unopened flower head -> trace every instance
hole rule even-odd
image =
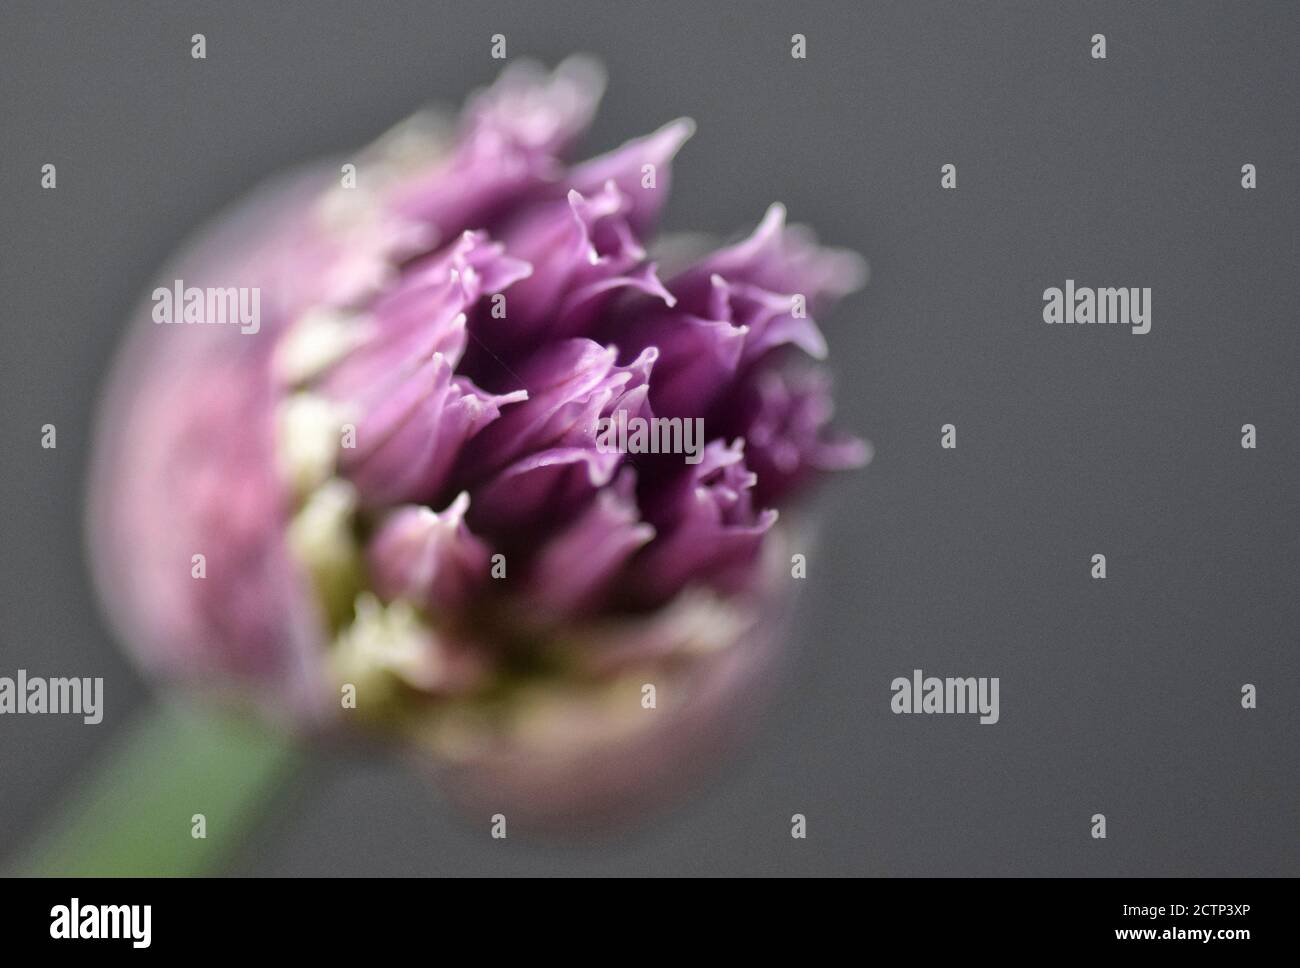
[[[420,115],[357,155],[273,183],[215,226],[163,276],[206,291],[260,293],[259,327],[158,326],[143,319],[120,361],[104,414],[91,497],[93,545],[102,592],[130,642],[156,671],[185,682],[255,693],[304,722],[362,721],[408,736],[446,762],[551,763],[530,793],[585,776],[609,798],[632,784],[613,752],[639,743],[642,772],[669,762],[718,718],[761,659],[782,575],[790,583],[780,515],[820,475],[866,463],[866,445],[831,432],[825,342],[814,317],[864,281],[858,256],[821,247],[775,204],[743,240],[686,257],[654,239],[678,152],[695,127],[682,119],[588,162],[569,159],[602,91],[600,71],[578,58],[549,73],[520,64],[470,101],[454,131]]]

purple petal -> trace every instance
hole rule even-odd
[[[854,253],[819,248],[804,230],[784,226],[784,208],[774,204],[750,238],[711,254],[669,281],[667,288],[678,301],[671,309],[645,301],[616,322],[607,325],[601,335],[634,351],[646,346],[657,346],[661,356],[650,398],[656,412],[670,416],[702,415],[729,393],[739,374],[774,349],[794,344],[816,359],[826,356],[826,343],[810,313],[861,285],[866,269]]]
[[[827,429],[833,413],[829,377],[824,371],[808,368],[791,372],[768,370],[757,373],[728,405],[733,415],[726,424],[746,439],[746,463],[755,471],[758,480],[754,490],[756,500],[765,506],[783,504],[822,474],[864,466],[871,458],[871,446],[854,437],[833,434]]]
[[[442,354],[437,354],[367,392],[366,396],[351,403],[362,410],[356,425],[356,448],[342,450],[341,468],[356,486],[363,504],[371,506],[433,500],[438,495],[449,476],[463,445],[498,417],[502,406],[527,399],[523,390],[496,396],[482,391],[465,378],[453,375],[450,363]]]
[[[378,338],[388,344],[421,337],[434,320],[453,318],[473,306],[483,295],[499,293],[533,274],[529,263],[505,254],[505,245],[489,241],[486,233],[466,231],[452,245],[404,269],[398,283],[372,306],[371,312],[378,329]],[[452,358],[453,364],[460,359],[457,352]]]
[[[406,266],[395,285],[363,312],[354,313],[351,333],[323,334],[320,341],[347,342],[350,350],[336,363],[330,361],[320,385],[333,398],[348,398],[367,393],[435,353],[442,354],[453,368],[460,362],[467,344],[467,311],[486,294],[496,293],[527,277],[531,270],[527,263],[504,255],[503,245],[491,242],[483,232],[465,232],[450,246]],[[310,347],[316,329],[324,325],[317,314],[306,314],[293,329],[287,342]],[[325,323],[339,316],[325,314]]]
[[[388,515],[368,547],[367,556],[375,590],[386,602],[401,597],[434,613],[463,604],[488,578],[489,548],[472,534],[463,521],[470,497],[462,492],[443,512],[436,512],[422,504],[398,507]]]
[[[819,247],[810,231],[800,226],[785,226],[785,207],[775,204],[770,206],[761,223],[748,238],[712,254],[674,280],[670,288],[681,297],[706,295],[715,274],[733,283],[745,283],[776,294],[802,294],[807,298],[809,310],[814,312],[860,288],[866,282],[866,265],[859,256],[846,250]]]
[[[652,229],[668,197],[671,185],[671,162],[680,148],[694,134],[695,124],[691,119],[683,118],[669,123],[651,134],[631,141],[610,153],[574,167],[568,178],[570,186],[584,194],[593,194],[612,182],[631,201],[627,221],[639,237],[644,235]]]
[[[541,549],[529,571],[529,598],[547,618],[591,611],[602,602],[602,596],[620,580],[623,566],[636,551],[653,539],[656,529],[641,520],[635,499],[635,477],[631,467],[625,467],[613,485],[600,491],[589,508]]]
[[[706,446],[701,462],[646,501],[645,516],[657,527],[660,536],[646,548],[635,564],[636,592],[645,601],[658,604],[668,600],[691,583],[702,583],[729,594],[745,590],[752,580],[763,536],[777,520],[776,510],[754,511],[751,492],[757,477],[745,466],[742,440],[729,445],[717,439]]]
[[[623,457],[616,453],[598,451],[590,447],[553,448],[532,454],[510,465],[475,491],[470,516],[476,526],[491,534],[532,534],[548,520],[566,521],[593,499],[597,489],[609,483]]]
[[[462,486],[471,487],[525,455],[558,447],[582,447],[594,444],[598,419],[622,408],[632,415],[647,415],[646,390],[657,352],[649,348],[628,365],[616,365],[617,350],[586,339],[570,339],[547,347],[525,365],[520,375],[510,381],[528,392],[527,401],[510,409],[469,446],[460,464]]]
[[[740,366],[748,330],[726,319],[708,318],[659,306],[651,309],[611,336],[630,352],[635,353],[653,349],[659,354],[649,397],[655,413],[670,417],[689,417],[704,414],[710,405],[732,382]]]
[[[504,318],[482,313],[476,329],[493,348],[512,357],[534,347],[542,338],[553,340],[585,334],[595,316],[618,288],[631,287],[644,292],[662,294],[671,304],[672,298],[654,275],[653,268],[642,264],[646,254],[625,218],[631,207],[627,196],[611,182],[588,197],[570,190],[567,199],[543,205],[521,222],[505,231],[507,250],[532,265],[534,272],[511,289]]]
[[[544,193],[563,173],[558,159],[587,126],[604,87],[599,68],[589,61],[571,57],[549,75],[527,61],[512,65],[493,86],[469,101],[458,142],[449,159],[403,185],[392,204],[401,215],[434,226],[444,239],[466,229],[483,227],[506,208],[536,193]]]

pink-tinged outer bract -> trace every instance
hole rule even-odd
[[[575,58],[551,73],[520,64],[471,99],[454,134],[416,118],[355,156],[279,179],[221,218],[160,277],[164,288],[261,294],[254,324],[159,320],[154,300],[143,307],[115,368],[101,413],[88,500],[94,575],[111,616],[144,665],[171,682],[253,698],[257,707],[311,732],[358,722],[407,741],[462,797],[540,824],[618,814],[671,788],[741,723],[776,654],[790,573],[791,529],[778,515],[822,474],[865,464],[868,446],[828,430],[831,408],[818,315],[864,281],[863,263],[851,253],[824,249],[774,205],[751,235],[662,277],[652,253],[675,155],[694,128],[683,119],[594,160],[573,164],[568,155],[592,116],[603,83],[597,67]],[[601,429],[617,417],[703,430],[695,452],[611,451]]]

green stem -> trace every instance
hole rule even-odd
[[[79,789],[40,843],[16,864],[14,874],[42,876],[184,876],[208,873],[229,857],[275,784],[290,773],[300,753],[291,738],[231,712],[194,707],[160,706],[148,711],[128,730],[118,749],[108,751],[94,781]],[[204,837],[197,836],[198,815],[202,815]]]

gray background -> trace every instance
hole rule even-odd
[[[161,263],[200,221],[279,168],[360,145],[430,98],[451,103],[495,75],[488,36],[506,32],[512,57],[592,52],[607,62],[611,89],[585,147],[593,154],[685,113],[700,127],[679,158],[666,229],[728,233],[753,223],[771,200],[872,261],[873,283],[826,321],[842,422],[874,440],[874,465],[822,493],[824,535],[798,608],[796,661],[758,736],[692,797],[638,829],[581,847],[494,842],[395,762],[324,759],[235,860],[237,873],[450,873],[1261,874],[1300,874],[1297,730],[1297,243],[1297,8],[1290,4],[897,4],[497,3],[4,4],[0,35],[3,513],[0,674],[105,675],[108,713],[97,729],[55,716],[0,718],[0,862],[28,838],[149,698],[148,688],[112,643],[87,589],[79,523],[90,413],[122,320]],[[889,681],[918,667],[937,675],[1001,676],[1001,721],[891,715]],[[1065,282],[1153,288],[1152,333],[1042,324],[1041,292]],[[58,450],[39,449],[39,425],[58,424]],[[958,191],[939,190],[939,167],[958,165]],[[1111,578],[1090,580],[1089,557],[1107,554]],[[1259,685],[1259,709],[1240,709],[1241,683]],[[58,164],[57,191],[38,188],[42,163]],[[958,425],[958,450],[939,449],[939,426]],[[1243,422],[1259,426],[1258,451],[1238,446]],[[1087,56],[1092,33],[1108,35],[1107,61]],[[190,60],[191,33],[207,34],[208,60]],[[789,58],[792,32],[808,35],[808,60]],[[806,842],[788,836],[794,811],[810,818]],[[1089,838],[1092,813],[1108,815],[1109,839]],[[1257,164],[1259,189],[1242,191],[1239,167]]]

